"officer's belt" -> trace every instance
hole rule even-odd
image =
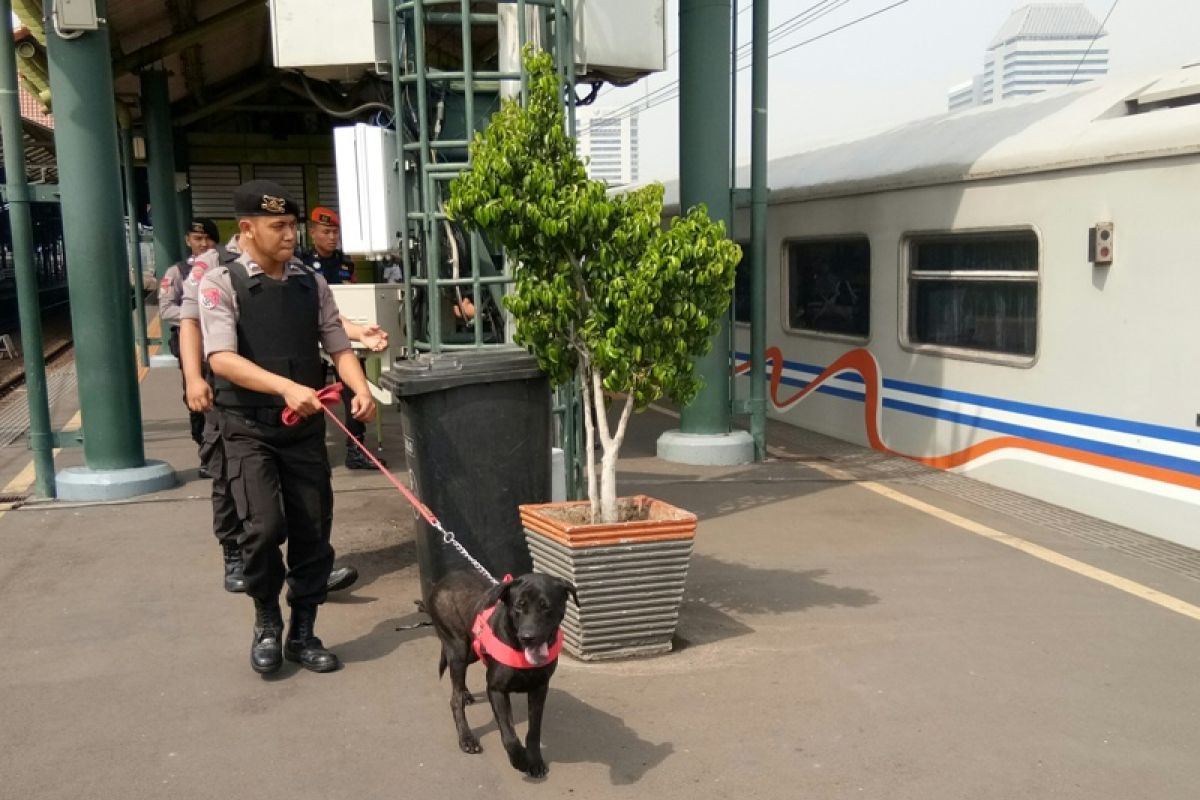
[[[222,411],[252,422],[272,426],[282,426],[282,407],[223,406],[218,404],[217,408]]]

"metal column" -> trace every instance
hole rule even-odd
[[[42,497],[55,498],[53,449],[43,348],[38,286],[33,262],[32,223],[29,194],[25,171],[25,160],[13,39],[11,35],[0,36],[0,126],[2,133],[7,200],[15,263],[18,304],[30,424],[29,443],[34,455],[35,491]],[[7,21],[12,17],[11,0],[0,0],[0,20]]]
[[[732,231],[731,153],[732,105],[731,65],[732,0],[680,0],[680,207],[684,212],[698,205],[706,205],[710,218],[723,222],[728,233]],[[725,314],[707,356],[695,360],[697,374],[704,384],[696,399],[682,409],[680,429],[665,432],[657,441],[657,454],[666,461],[699,465],[731,465],[751,462],[754,454],[753,440],[748,432],[732,429],[730,314]]]
[[[110,40],[106,27],[65,40],[46,25],[66,249],[69,259],[68,280],[75,345],[80,403],[85,433],[83,448],[86,464],[90,470],[117,470],[142,467],[145,463],[130,306],[130,290],[123,238],[122,189],[117,159],[116,112],[112,80]],[[98,0],[99,16],[105,17],[107,0]]]
[[[682,212],[703,202],[712,219],[723,221],[727,231],[731,230],[730,141],[731,96],[730,79],[731,0],[680,0],[680,202]],[[729,389],[729,327],[727,319],[713,341],[711,353],[697,360],[697,374],[704,380],[704,387],[695,401],[682,409],[681,430],[686,434],[727,434],[731,428]]]
[[[768,14],[769,0],[753,0],[752,38],[751,196],[751,351],[750,392],[751,434],[754,440],[755,460],[760,462],[766,460],[766,370],[765,365],[766,317],[767,165],[768,40],[770,34]]]
[[[167,74],[159,70],[149,70],[141,73],[142,110],[146,128],[149,187],[155,256],[155,274],[160,280],[168,268],[183,258],[183,225],[178,216],[179,209],[175,186],[174,155]],[[165,353],[169,332],[164,326],[161,332],[162,346],[159,351]]]
[[[127,245],[129,249],[130,271],[135,292],[135,323],[137,327],[137,342],[142,366],[146,367],[150,366],[146,312],[142,287],[143,272],[138,224],[136,189],[134,178],[133,133],[131,125],[123,123],[121,127],[121,154],[125,192],[125,210],[128,221],[127,230]]]

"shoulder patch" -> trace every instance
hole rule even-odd
[[[170,276],[164,276],[160,282],[160,288],[165,289],[170,288],[172,282]]]
[[[194,286],[198,285],[204,276],[206,271],[204,267],[195,265],[189,273],[188,282]]]
[[[220,305],[220,293],[218,289],[214,288],[206,288],[201,290],[200,295],[200,304],[204,309],[212,310]]]

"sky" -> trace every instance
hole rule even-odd
[[[905,4],[770,60],[768,147],[772,158],[860,137],[916,119],[946,112],[946,90],[981,72],[986,47],[1012,11],[1029,3],[1025,0],[909,0]],[[1100,21],[1113,9],[1106,26],[1111,76],[1163,71],[1200,61],[1200,6],[1197,0],[1115,0],[1087,0],[1083,2]],[[639,121],[640,180],[672,179],[678,171],[678,99],[644,111]],[[773,53],[892,4],[895,0],[848,0],[840,8],[771,46]],[[678,54],[669,59],[669,69],[626,88],[606,87],[596,102],[597,109],[617,109],[678,78]],[[738,88],[738,163],[749,161],[749,69],[743,72]],[[818,0],[770,0],[770,19],[772,28],[814,5]],[[679,0],[667,0],[668,53],[677,49]],[[749,41],[751,0],[733,0],[747,11],[738,17],[740,42]]]

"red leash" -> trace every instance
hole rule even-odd
[[[440,522],[425,505],[384,466],[365,444],[352,434],[338,417],[331,410],[341,402],[342,383],[335,383],[326,386],[317,392],[317,399],[321,402],[323,411],[347,436],[388,479],[406,498],[429,524],[441,530]],[[285,426],[292,427],[299,423],[302,418],[290,408],[285,408],[282,413],[282,421]]]

